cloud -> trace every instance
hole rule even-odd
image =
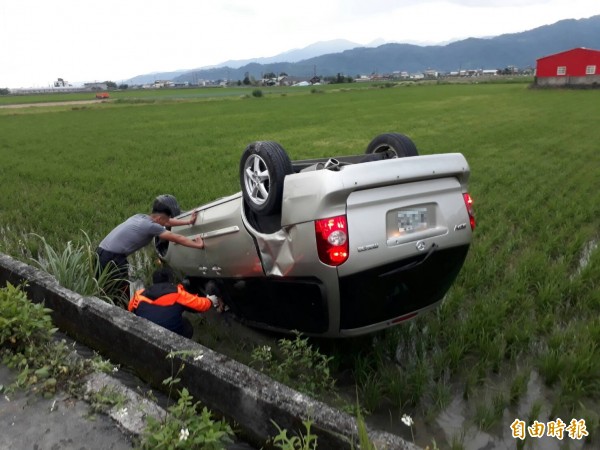
[[[447,0],[451,3],[463,6],[470,7],[493,8],[521,7],[525,7],[536,6],[543,4],[547,4],[551,2],[551,0]]]
[[[600,13],[600,2],[595,0],[305,0],[285,7],[270,0],[229,0],[215,1],[181,0],[169,3],[162,0],[105,0],[100,3],[77,0],[50,2],[46,0],[19,0],[15,1],[0,1],[0,53],[3,59],[0,74],[0,87],[46,86],[58,77],[71,81],[120,80],[147,73],[191,68],[218,64],[230,59],[246,59],[271,56],[320,41],[346,39],[364,46],[379,38],[392,42],[431,44],[470,37],[490,36],[527,30],[563,19],[589,17]]]

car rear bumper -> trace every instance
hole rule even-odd
[[[460,271],[469,249],[469,244],[447,249],[436,249],[428,254],[381,266],[353,275],[341,277],[333,290],[324,281],[314,277],[257,277],[242,279],[220,279],[227,302],[233,311],[247,324],[261,328],[282,331],[296,330],[309,335],[319,335],[329,337],[341,337],[362,335],[393,326],[435,306],[441,301]],[[339,292],[333,297],[330,292]]]
[[[428,256],[421,256],[364,271],[357,274],[340,278],[340,335],[358,335],[389,327],[404,320],[411,319],[420,312],[428,309],[441,301],[460,271],[469,249],[469,244],[431,252]]]

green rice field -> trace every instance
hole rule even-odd
[[[527,83],[506,84],[348,85],[262,90],[262,96],[254,97],[251,89],[169,90],[159,94],[116,92],[108,102],[12,108],[0,107],[0,252],[23,258],[36,251],[36,241],[27,238],[35,232],[57,247],[87,234],[95,244],[119,222],[137,212],[148,212],[154,196],[171,192],[185,210],[239,190],[238,160],[246,145],[257,140],[278,141],[294,159],[363,153],[370,139],[383,132],[402,132],[414,140],[421,154],[463,152],[471,167],[470,192],[474,200],[477,223],[473,244],[461,274],[441,307],[422,318],[371,337],[369,341],[339,343],[333,359],[340,370],[350,370],[352,380],[338,383],[357,395],[369,421],[425,446],[435,440],[439,448],[468,449],[476,438],[503,439],[515,448],[545,449],[542,439],[529,436],[524,440],[511,438],[509,425],[516,419],[531,422],[584,420],[589,436],[552,441],[559,448],[597,448],[600,444],[600,254],[600,90],[531,89]],[[86,100],[70,97],[32,98],[33,102]],[[404,413],[413,416],[416,424],[410,429],[399,420]],[[461,410],[451,423],[439,421],[450,411]],[[23,101],[23,97],[3,97],[0,106]]]

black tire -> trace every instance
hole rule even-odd
[[[367,154],[382,154],[384,159],[388,159],[396,157],[405,157],[418,156],[418,152],[416,146],[412,140],[403,134],[397,133],[386,133],[377,136],[370,142],[365,152]]]
[[[245,202],[251,210],[260,215],[270,215],[280,211],[282,200],[284,179],[286,175],[293,173],[292,164],[286,152],[278,143],[270,141],[258,141],[247,146],[241,157],[239,171],[241,188]]]

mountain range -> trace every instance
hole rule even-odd
[[[200,80],[241,80],[247,75],[260,78],[263,73],[286,73],[291,76],[303,77],[344,75],[352,77],[375,73],[382,74],[400,71],[416,73],[431,69],[440,72],[447,72],[470,69],[503,69],[510,66],[520,68],[535,67],[536,60],[545,56],[578,47],[600,49],[600,15],[582,19],[568,19],[527,31],[486,38],[470,38],[443,45],[422,46],[402,43],[372,43],[367,47],[345,40],[319,42],[302,49],[295,49],[272,57],[247,60],[227,61],[216,66],[182,71],[154,73],[138,76],[124,82],[130,84],[151,83],[158,79],[194,83]]]

